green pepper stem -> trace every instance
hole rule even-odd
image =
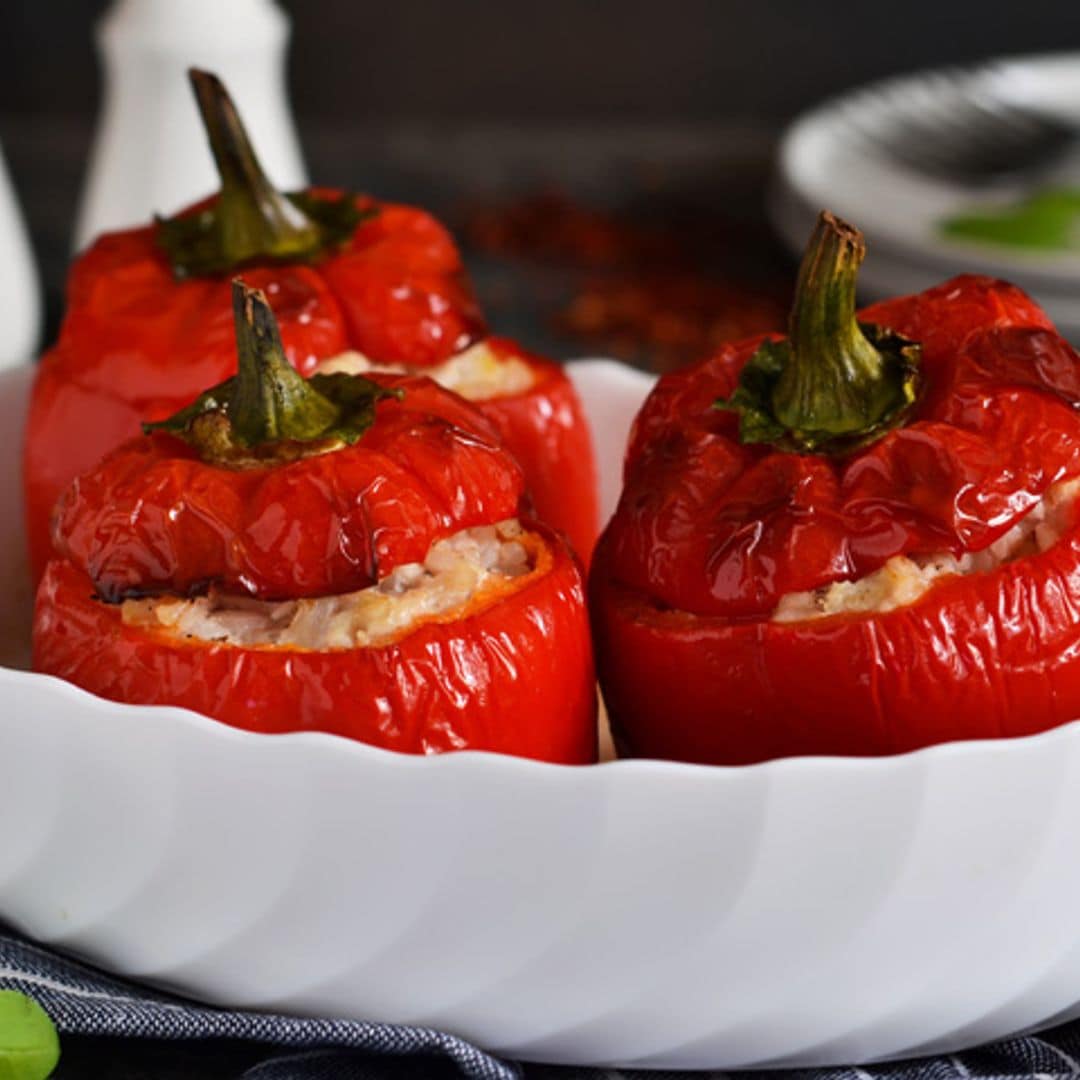
[[[243,465],[255,456],[262,460],[288,461],[355,443],[374,422],[379,401],[402,398],[403,390],[361,377],[337,373],[304,379],[288,362],[275,318],[264,294],[234,278],[232,296],[238,360],[238,374],[205,391],[196,400],[167,419],[142,425],[145,432],[167,431],[194,446],[204,461],[225,465]]]
[[[157,239],[178,278],[229,273],[248,263],[311,262],[348,243],[360,222],[378,211],[373,205],[361,210],[355,197],[345,192],[335,195],[311,192],[279,193],[264,173],[234,105],[221,81],[211,73],[190,69],[189,74],[222,184],[218,198],[196,211],[187,211],[171,218],[157,218]]]
[[[264,294],[236,279],[231,286],[238,356],[238,373],[228,409],[228,417],[235,435],[242,443],[252,447],[283,439],[306,439],[326,431],[339,417],[335,405],[314,389],[288,362],[275,318]]]
[[[895,388],[886,375],[886,359],[867,339],[855,317],[855,280],[867,250],[860,231],[826,211],[821,213],[799,270],[788,333],[791,355],[772,393],[773,414],[788,431],[811,431],[823,435],[850,435],[872,427],[895,406]]]
[[[222,185],[218,213],[221,247],[227,259],[234,265],[256,257],[287,258],[293,255],[303,255],[320,246],[322,238],[318,225],[271,184],[258,159],[233,101],[221,80],[211,73],[190,68],[189,75]]]
[[[866,431],[895,408],[896,387],[886,374],[886,359],[864,334],[856,318],[856,277],[866,249],[860,231],[825,211],[820,216],[799,270],[789,329],[790,357],[774,387],[772,401],[774,416],[788,431],[843,436]]]
[[[821,213],[800,267],[787,340],[766,340],[746,362],[731,397],[714,401],[714,407],[739,415],[739,439],[744,443],[770,443],[783,450],[842,454],[879,437],[902,422],[917,399],[920,382],[920,345],[887,328],[858,322],[856,315],[856,276],[866,250],[860,232],[827,212]]]

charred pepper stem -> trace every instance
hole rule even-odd
[[[821,213],[800,267],[786,342],[766,342],[748,362],[732,397],[715,405],[738,412],[742,442],[775,442],[780,448],[808,452],[842,452],[880,436],[900,421],[915,399],[918,386],[919,345],[883,328],[858,323],[856,316],[856,277],[866,251],[861,232],[827,212]]]
[[[276,321],[264,294],[235,279],[232,290],[239,374],[205,392],[193,403],[162,422],[143,424],[144,432],[166,430],[193,445],[204,460],[226,465],[248,463],[252,458],[286,460],[323,452],[354,443],[374,423],[376,403],[387,398],[401,399],[402,392],[356,375],[318,375],[306,380],[288,363]]]
[[[221,182],[219,198],[205,210],[168,219],[158,218],[159,242],[168,255],[177,277],[223,273],[252,262],[301,262],[315,260],[328,249],[347,241],[364,215],[357,208],[351,194],[328,200],[307,194],[282,194],[271,184],[260,163],[230,95],[217,75],[192,68],[189,75]]]

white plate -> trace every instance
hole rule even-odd
[[[1013,281],[1037,298],[1064,332],[1080,336],[1080,254],[1028,252],[948,239],[938,232],[942,219],[988,202],[1000,204],[1023,194],[1022,187],[998,186],[989,191],[948,182],[900,167],[861,133],[873,129],[883,141],[913,107],[947,113],[958,83],[931,71],[876,82],[827,102],[798,119],[782,138],[771,205],[773,220],[794,250],[802,251],[819,210],[826,207],[859,227],[867,237],[869,254],[859,278],[865,294],[877,297],[921,290],[959,272],[983,272]],[[971,79],[989,81],[1002,99],[1039,107],[1080,124],[1080,52],[997,60],[972,69]],[[1062,164],[1060,176],[1080,185],[1080,157]]]
[[[1080,725],[1010,742],[969,742],[880,760],[794,759],[739,770],[641,761],[570,769],[474,752],[416,759],[317,734],[257,737],[183,711],[109,704],[52,678],[0,669],[0,920],[109,969],[217,1003],[418,1024],[450,1030],[504,1055],[556,1062],[731,1068],[745,1065],[841,1063],[960,1048],[1080,1012]],[[608,506],[626,426],[649,380],[614,364],[598,361],[572,369],[600,434]],[[13,462],[27,378],[21,372],[0,374],[0,460]],[[0,488],[0,522],[11,522],[18,488],[9,475]],[[0,565],[11,565],[18,533],[8,530]]]

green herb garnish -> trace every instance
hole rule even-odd
[[[940,226],[942,233],[949,238],[1013,248],[1025,248],[1042,252],[1080,250],[1080,188],[1048,188],[1009,205],[986,208],[946,219]]]
[[[28,996],[14,990],[2,990],[0,994],[0,1080],[44,1080],[54,1071],[60,1056],[59,1038],[54,1024],[41,1006]]]

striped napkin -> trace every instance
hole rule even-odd
[[[353,1021],[306,1018],[208,1007],[114,978],[39,946],[0,927],[0,989],[18,990],[36,999],[59,1028],[62,1052],[67,1038],[77,1038],[80,1048],[100,1040],[157,1040],[188,1047],[229,1042],[258,1045],[255,1065],[243,1065],[237,1080],[389,1080],[393,1078],[459,1077],[473,1080],[773,1080],[1080,1080],[1080,1020],[1040,1034],[1014,1038],[964,1053],[874,1066],[808,1069],[767,1072],[689,1073],[528,1065],[501,1060],[459,1038],[429,1029]],[[66,1062],[61,1056],[60,1079]]]

